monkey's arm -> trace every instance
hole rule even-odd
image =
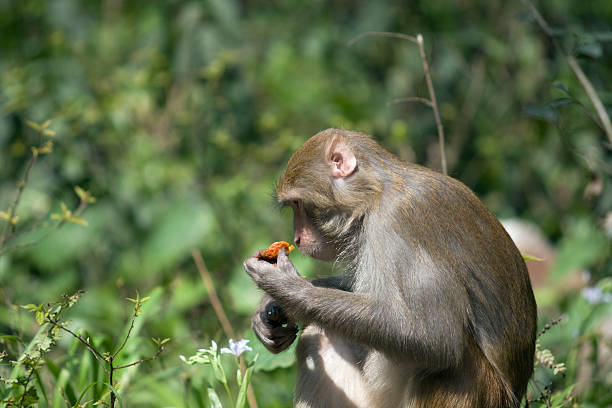
[[[252,328],[257,337],[266,348],[271,352],[276,354],[285,350],[295,341],[298,330],[298,326],[293,322],[288,320],[285,314],[278,303],[271,297],[267,294],[265,294],[252,319]],[[343,280],[341,276],[332,276],[313,280],[312,285],[319,287],[343,289]]]
[[[352,293],[333,288],[317,287],[298,275],[285,253],[279,253],[277,267],[250,257],[244,264],[246,270],[258,286],[273,298],[285,312],[290,320],[316,324],[339,333],[351,341],[367,345],[387,353],[408,356],[415,362],[421,362],[429,369],[437,370],[459,364],[462,357],[463,341],[463,327],[461,319],[453,311],[452,299],[441,293],[429,293],[427,288],[419,288],[420,292],[414,302],[406,303],[397,288],[388,288],[389,296],[382,298],[375,298],[363,293]]]

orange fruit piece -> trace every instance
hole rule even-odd
[[[261,251],[259,258],[264,259],[270,261],[276,261],[278,254],[279,250],[284,248],[290,253],[294,248],[294,246],[285,241],[280,241],[272,243],[266,250]]]

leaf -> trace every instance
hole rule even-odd
[[[521,253],[522,256],[525,261],[535,261],[540,262],[544,261],[544,259],[536,257],[527,253]]]
[[[199,246],[205,236],[213,237],[212,233],[214,220],[212,210],[208,205],[201,203],[182,202],[171,205],[161,215],[159,221],[155,223],[155,230],[149,235],[142,248],[143,270],[157,271],[163,268],[171,267],[190,254],[192,248]]]
[[[209,384],[207,388],[207,396],[208,394],[209,403],[208,407],[211,408],[223,408],[219,398],[213,387]]]
[[[47,314],[43,311],[42,310],[38,310],[36,313],[36,317],[35,318],[38,324],[41,325],[45,323],[46,318]]]
[[[49,120],[51,119],[47,120],[42,124],[40,126],[41,130],[44,129],[45,129],[51,124],[51,120]]]
[[[588,57],[594,59],[600,58],[603,54],[602,48],[600,44],[596,42],[587,42],[580,44],[577,48],[577,54]]]
[[[38,148],[38,154],[47,154],[52,153],[53,149],[53,142],[51,141],[47,141],[42,147]]]
[[[558,89],[569,95],[569,91],[565,85],[563,83],[559,82],[555,82],[553,86]]]
[[[525,106],[524,111],[526,115],[552,123],[556,122],[558,118],[558,112],[550,106],[546,105],[540,105],[533,104]]]
[[[109,388],[113,391],[121,408],[123,408],[123,405],[122,400],[118,392],[117,388],[105,382],[103,384]]]
[[[256,337],[253,331],[249,330],[244,337],[253,340],[249,343],[253,346],[253,352],[248,354],[256,354],[257,359],[254,365],[256,371],[272,371],[281,368],[288,368],[295,364],[296,359],[295,356],[295,351],[297,343],[297,339],[286,351],[278,354],[273,354],[266,349]]]
[[[54,137],[56,136],[56,132],[50,129],[44,129],[42,132],[43,135],[50,137]]]
[[[79,396],[76,402],[76,405],[80,404],[81,401],[84,397],[87,391],[95,385],[99,384],[100,383],[96,381],[91,383],[85,387]]]
[[[82,202],[91,203],[95,203],[96,199],[96,198],[92,196],[90,192],[85,190],[78,186],[74,186],[74,190]]]
[[[569,98],[559,98],[549,102],[550,107],[551,106],[556,107],[569,105],[573,103],[573,101]]]
[[[26,120],[26,125],[27,125],[31,128],[39,132],[42,130],[42,127],[38,124],[32,121],[28,120]]]
[[[77,217],[72,216],[68,218],[68,221],[76,224],[84,226],[88,226],[88,223],[84,219]]]
[[[244,377],[240,386],[239,392],[236,403],[236,408],[244,408],[246,401],[246,397],[248,386],[255,366],[252,366],[247,369]]]

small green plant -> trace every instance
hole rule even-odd
[[[95,203],[96,199],[87,191],[78,186],[73,187],[80,200],[78,207],[74,210],[69,210],[65,203],[61,202],[61,213],[50,214],[50,219],[55,221],[46,233],[34,240],[13,244],[12,242],[21,236],[34,231],[40,228],[49,226],[49,220],[37,223],[25,228],[18,228],[19,219],[18,208],[21,202],[22,196],[30,177],[30,172],[41,156],[53,153],[54,143],[52,139],[56,136],[56,132],[50,129],[51,119],[41,124],[30,121],[26,122],[28,126],[38,133],[38,144],[30,148],[32,154],[25,168],[23,179],[17,183],[17,193],[9,208],[5,210],[0,210],[0,221],[5,222],[0,235],[0,256],[14,250],[21,249],[38,243],[68,222],[87,226],[87,222],[79,216],[89,204]]]
[[[221,348],[219,351],[215,341],[211,341],[211,347],[199,349],[196,354],[187,358],[182,355],[178,357],[188,365],[203,364],[211,367],[216,382],[223,385],[231,407],[238,408],[244,407],[247,399],[247,391],[258,355],[255,356],[248,364],[245,371],[240,370],[240,355],[244,352],[253,350],[247,344],[250,340],[243,339],[237,342],[230,338],[229,343],[229,348]],[[238,389],[237,397],[234,399],[228,382],[228,378],[221,362],[221,354],[232,354],[235,358],[236,368],[236,381]],[[208,384],[207,392],[211,408],[221,408],[222,406],[220,399],[216,392],[213,384]]]
[[[528,393],[523,407],[544,407],[549,408],[578,407],[572,394],[573,385],[567,386],[564,390],[554,391],[551,382],[547,384],[542,384],[534,376],[529,383],[535,392],[535,398]],[[561,322],[561,317],[547,324],[540,331],[537,336],[535,355],[535,370],[547,370],[552,372],[553,376],[561,375],[565,376],[566,370],[565,363],[558,363],[550,350],[543,348],[540,343],[539,338],[547,332],[554,326]]]
[[[0,388],[0,405],[8,408],[37,406],[39,399],[39,391],[45,389],[40,372],[41,368],[52,363],[43,357],[57,344],[62,332],[68,333],[85,346],[103,369],[106,375],[106,381],[101,383],[110,391],[96,402],[90,401],[82,402],[86,394],[98,381],[92,382],[83,389],[78,397],[72,392],[64,396],[68,407],[84,407],[91,403],[95,405],[115,406],[115,401],[119,400],[119,405],[124,406],[117,391],[119,387],[114,378],[116,371],[141,364],[158,358],[163,351],[170,339],[151,339],[157,346],[157,352],[150,357],[136,360],[130,363],[118,365],[116,361],[119,355],[126,345],[133,331],[136,318],[141,315],[143,305],[150,297],[141,298],[138,293],[136,297],[127,299],[135,305],[128,330],[120,345],[113,352],[104,352],[99,350],[89,338],[74,330],[69,328],[70,321],[62,320],[62,313],[73,306],[85,292],[79,291],[72,295],[62,295],[61,301],[38,305],[30,304],[21,307],[35,314],[36,322],[42,327],[27,348],[16,361],[11,361],[13,369],[9,378],[0,377],[0,384],[5,385],[4,389]],[[4,352],[0,352],[0,361],[8,355]]]

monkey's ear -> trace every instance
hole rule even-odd
[[[341,137],[334,137],[331,142],[326,151],[326,158],[331,169],[331,175],[335,178],[344,178],[350,175],[355,171],[357,164],[356,157],[351,149]]]

